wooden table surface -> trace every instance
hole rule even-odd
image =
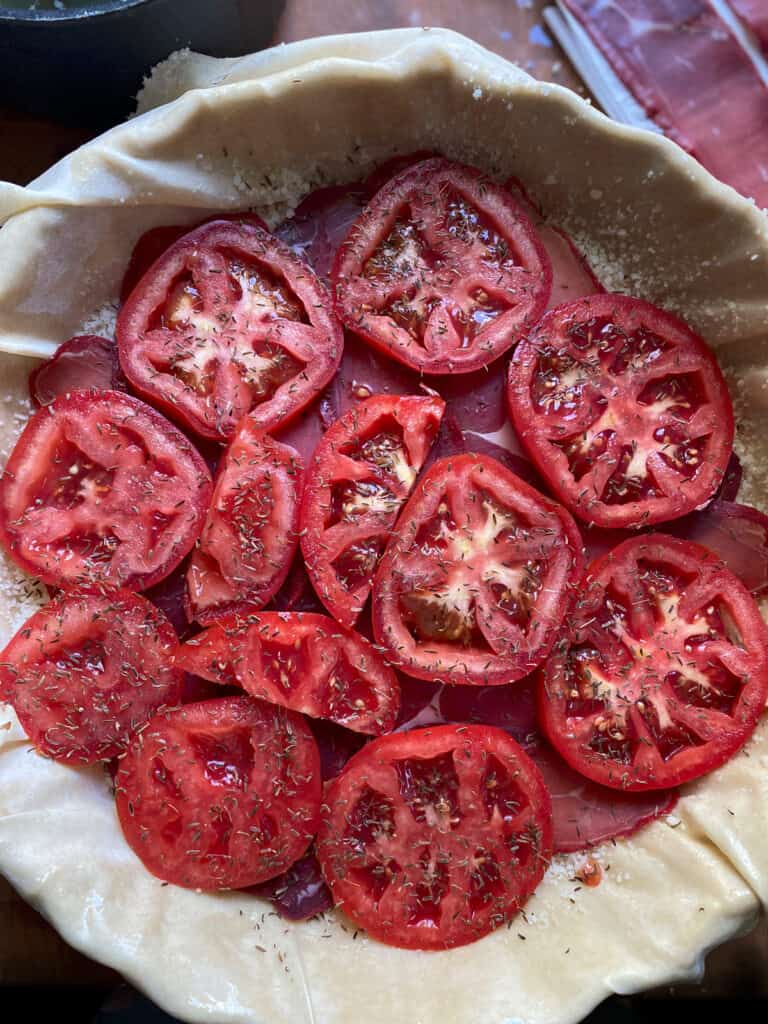
[[[289,41],[325,34],[423,25],[448,27],[463,33],[515,63],[536,77],[560,83],[587,94],[568,61],[543,26],[541,12],[547,0],[339,0],[287,0],[274,42]],[[9,885],[0,877],[0,985],[105,985],[118,980],[117,975],[70,949],[35,911],[15,896]],[[24,184],[92,135],[88,130],[35,119],[0,107],[0,179]],[[680,986],[676,991],[684,995],[719,996],[754,994],[768,999],[768,930],[764,924],[749,936],[732,942],[710,956],[705,986]]]

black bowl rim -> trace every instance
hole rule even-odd
[[[83,0],[84,8],[70,8],[62,10],[31,10],[27,8],[9,9],[0,9],[0,22],[29,25],[36,24],[68,24],[116,15],[143,6],[154,4],[158,0],[98,0],[99,6],[88,6],[89,0]],[[23,4],[26,0],[18,0],[19,5]],[[95,4],[97,0],[90,0]]]

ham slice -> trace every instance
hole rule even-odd
[[[730,5],[734,11],[754,34],[764,52],[768,53],[768,5],[765,0],[730,0]]]
[[[619,77],[651,118],[672,138],[712,172],[763,207],[768,206],[768,91],[750,59],[725,23],[705,0],[560,0],[582,24]]]

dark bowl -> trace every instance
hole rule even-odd
[[[29,10],[29,0],[17,0],[17,9],[0,8],[0,103],[36,115],[86,126],[105,127],[123,118],[132,110],[135,97],[149,68],[178,48],[188,47],[212,56],[238,56],[267,46],[273,38],[284,0],[108,0],[62,10]]]

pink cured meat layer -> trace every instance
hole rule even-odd
[[[580,21],[627,88],[666,134],[698,159],[712,173],[763,207],[768,206],[768,92],[750,59],[717,13],[703,0],[564,0],[565,5]],[[743,9],[758,7],[758,0],[744,1]],[[758,19],[765,35],[766,15]]]

